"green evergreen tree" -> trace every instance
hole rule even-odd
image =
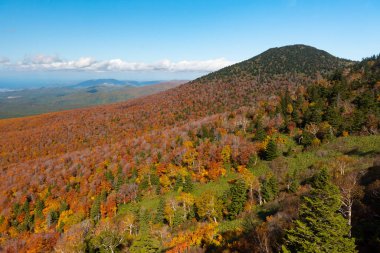
[[[173,227],[176,227],[183,223],[185,221],[184,214],[183,210],[182,209],[178,209],[175,213],[173,219]]]
[[[178,175],[180,176],[177,176],[173,189],[175,190],[173,191],[180,191],[178,190],[182,191],[183,187],[183,181],[182,176]]]
[[[131,182],[135,182],[136,178],[138,177],[138,173],[137,169],[133,168],[132,171],[132,175],[130,179],[127,178],[127,183]]]
[[[317,124],[321,122],[322,120],[322,111],[320,107],[318,106],[320,105],[316,105],[313,107],[311,107],[309,117],[309,123],[313,123]]]
[[[256,164],[257,164],[258,156],[256,154],[252,154],[249,158],[249,160],[247,164],[247,168],[252,169],[253,169]]]
[[[152,237],[149,231],[149,225],[152,217],[148,211],[144,209],[140,211],[139,219],[139,223],[140,227],[139,234],[132,243],[131,248],[130,246],[129,251],[132,253],[147,253],[160,252],[160,244],[156,239]]]
[[[263,183],[261,189],[262,187],[262,196],[265,201],[270,201],[276,198],[279,192],[278,183],[276,177],[272,175],[270,175]]]
[[[273,195],[271,189],[268,185],[268,183],[266,179],[262,184],[261,186],[262,196],[263,200],[267,202],[268,201],[272,200],[273,199]]]
[[[273,160],[278,156],[277,151],[277,145],[274,140],[271,139],[267,145],[266,150],[265,148],[264,156],[265,160],[269,161]]]
[[[294,122],[295,122],[298,127],[300,123],[300,118],[299,113],[297,109],[294,109],[292,113],[291,114],[292,117]]]
[[[44,202],[44,201],[40,199],[39,198],[36,202],[34,213],[35,217],[42,218],[43,218],[43,212],[42,212],[45,207]]]
[[[157,240],[153,238],[149,235],[140,235],[134,240],[129,250],[132,253],[153,253],[160,252],[160,244]]]
[[[306,146],[310,146],[311,145],[314,138],[314,135],[306,131],[305,130],[302,134],[301,138],[300,139],[301,144],[306,147]]]
[[[107,198],[107,194],[108,195],[106,190],[102,190],[101,192],[100,199],[101,202],[106,202]]]
[[[344,253],[356,252],[355,247],[355,242],[353,238],[349,238],[349,226],[344,218],[338,211],[341,205],[340,201],[339,190],[330,182],[327,170],[323,169],[315,178],[312,184],[313,188],[308,196],[303,197],[299,213],[299,219],[294,222],[294,227],[288,230],[285,237],[285,243],[282,248],[284,252],[295,252],[316,253],[325,252],[331,253],[346,252]]]
[[[353,114],[351,118],[351,122],[350,129],[352,131],[360,131],[365,123],[366,119],[366,115],[363,111],[359,110],[356,110]]]
[[[155,223],[163,223],[165,218],[164,215],[165,204],[165,200],[162,196],[160,199],[160,200],[155,217]]]
[[[122,168],[119,164],[118,170],[116,175],[116,179],[114,183],[114,188],[115,188],[117,192],[123,184],[124,184],[125,180],[122,170]]]
[[[228,212],[228,216],[231,220],[235,218],[243,209],[247,198],[247,187],[244,181],[240,179],[239,179],[231,185],[229,190],[228,197],[230,201],[228,207],[227,206]]]
[[[64,211],[69,210],[69,206],[65,200],[64,200],[62,201],[61,201],[59,209],[59,212],[63,212]]]
[[[142,181],[139,185],[139,189],[143,191],[143,190],[147,190],[150,186],[149,184],[149,180],[147,179],[149,179],[147,175],[145,175]]]
[[[123,179],[122,175],[119,175],[116,180],[115,186],[115,190],[118,191],[119,191],[121,186],[122,186],[124,182],[124,177]]]
[[[299,94],[301,95],[298,95],[296,101],[294,103],[294,109],[302,108],[301,107],[304,101],[304,99],[303,95]]]
[[[105,172],[105,175],[106,179],[112,183],[113,183],[114,179],[114,175],[113,175],[112,171],[108,170]]]
[[[294,193],[297,192],[298,189],[300,185],[298,173],[298,169],[295,169],[292,173],[289,179],[290,180],[289,189],[288,189],[289,191]]]
[[[149,232],[150,222],[152,217],[148,211],[144,209],[140,211],[139,220],[140,229],[139,233],[142,234],[148,234]]]
[[[155,191],[156,195],[160,195],[161,193],[161,187],[162,189],[161,184],[157,184],[159,185],[156,185]]]
[[[34,216],[29,213],[26,213],[23,221],[19,227],[19,230],[22,231],[32,231],[34,227]]]
[[[22,211],[26,213],[29,213],[30,209],[30,202],[29,197],[24,203],[22,207]]]
[[[265,140],[267,134],[260,121],[258,121],[256,125],[256,132],[254,138],[254,140],[261,141]]]
[[[91,207],[90,213],[90,217],[96,222],[99,221],[100,217],[100,212],[101,200],[99,196],[97,196],[94,201]]]
[[[291,104],[292,102],[292,100],[289,93],[289,90],[286,90],[285,94],[282,96],[281,97],[280,105],[281,107],[281,111],[282,115],[286,118],[288,118],[288,114],[287,110],[288,104]]]
[[[325,120],[329,122],[328,123],[335,129],[338,130],[342,123],[342,118],[341,113],[340,113],[338,108],[331,106],[329,106],[324,116]]]
[[[291,183],[290,184],[289,191],[294,193],[297,192],[298,189],[300,185],[298,180],[296,179],[292,179]]]
[[[188,193],[192,191],[193,189],[193,185],[192,180],[190,175],[188,175],[185,177],[185,181],[183,187],[183,191]]]
[[[279,190],[277,178],[273,175],[269,178],[268,183],[268,185],[271,190],[273,197],[274,198],[278,196]]]
[[[155,172],[151,172],[153,173],[150,175],[150,180],[152,185],[156,186],[160,185],[159,178],[159,177]]]

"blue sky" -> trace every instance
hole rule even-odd
[[[93,78],[112,77],[122,79],[148,80],[153,79],[191,79],[222,67],[254,56],[269,48],[291,44],[308,44],[327,51],[337,56],[357,60],[367,56],[380,53],[380,14],[380,1],[374,0],[198,0],[52,0],[0,0],[0,87],[26,81],[34,85],[64,82]]]

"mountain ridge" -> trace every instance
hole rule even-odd
[[[79,88],[84,88],[103,85],[102,86],[110,85],[119,86],[140,86],[158,84],[158,83],[167,82],[167,81],[158,80],[146,81],[123,80],[114,79],[110,78],[106,78],[104,79],[90,79],[76,84],[68,87]]]

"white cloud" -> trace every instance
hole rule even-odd
[[[175,62],[166,59],[155,63],[126,62],[120,59],[113,59],[100,61],[90,57],[83,57],[76,60],[64,60],[56,56],[37,55],[32,57],[25,57],[21,62],[13,63],[6,61],[2,62],[0,57],[0,65],[7,65],[8,69],[21,70],[62,71],[88,71],[105,72],[109,71],[112,72],[135,71],[157,71],[180,72],[212,72],[232,64],[233,63],[223,58],[199,61],[190,61],[186,60]]]
[[[5,65],[9,63],[11,61],[6,57],[0,57],[0,66],[3,65]]]
[[[56,62],[60,62],[61,60],[56,56],[34,55],[36,56],[28,56],[24,57],[22,64],[26,65],[31,64],[51,64]]]

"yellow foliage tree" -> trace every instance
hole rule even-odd
[[[192,194],[190,193],[181,192],[181,193],[177,198],[183,209],[184,215],[184,219],[188,218],[187,217],[187,216],[191,210],[192,205],[193,207],[194,202],[194,198]]]
[[[222,159],[224,163],[225,164],[229,164],[231,160],[231,147],[229,145],[225,145],[227,146],[224,146],[221,152]]]

